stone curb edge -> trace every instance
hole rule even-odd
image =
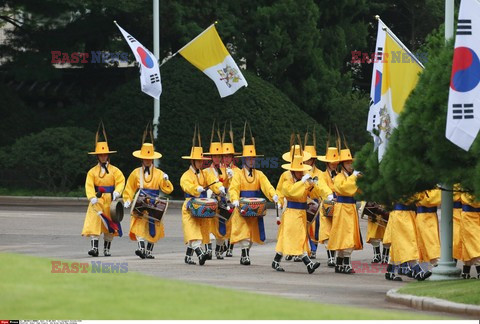
[[[86,207],[88,203],[87,197],[56,197],[34,196],[0,196],[0,206],[84,206]],[[179,209],[183,206],[184,200],[176,200],[170,199],[169,202],[168,208]],[[274,208],[274,204],[267,201],[267,208],[271,209]]]
[[[420,296],[409,295],[397,293],[397,288],[391,289],[386,293],[386,297],[387,301],[398,303],[404,305],[421,310],[436,311],[445,312],[462,315],[475,316],[480,318],[480,306],[464,304],[449,301],[436,298]]]

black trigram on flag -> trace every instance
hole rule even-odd
[[[376,57],[376,61],[379,62],[383,60],[383,47],[378,47],[376,53],[375,52]]]
[[[127,39],[132,43],[136,42],[136,39],[130,35],[129,36],[128,34]]]
[[[453,119],[473,119],[474,117],[474,107],[473,103],[468,103],[470,104],[453,104],[452,107],[452,113]]]
[[[151,75],[150,76],[151,84],[158,82],[160,82],[160,78],[158,74],[156,73]]]
[[[460,19],[458,20],[457,29],[457,35],[472,35],[472,23],[470,19]]]

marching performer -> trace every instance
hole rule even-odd
[[[323,173],[323,178],[325,182],[329,187],[333,191],[334,189],[334,180],[337,173],[337,169],[339,162],[340,155],[339,154],[339,148],[335,147],[329,147],[329,142],[327,142],[327,147],[325,156],[318,156],[317,158],[318,160],[326,163],[326,169]],[[327,217],[321,209],[319,219],[320,223],[319,242],[325,245],[327,250],[328,266],[331,267],[335,267],[335,251],[328,248],[328,242],[330,235],[332,223],[332,217]],[[333,194],[335,198],[335,192]]]
[[[103,122],[99,126],[101,125],[103,129],[104,141],[99,141],[99,129],[97,130],[95,142],[95,151],[87,153],[97,157],[97,165],[90,169],[87,174],[85,185],[86,196],[90,202],[88,207],[82,232],[82,236],[86,236],[91,238],[91,248],[87,253],[96,258],[99,254],[99,237],[103,232],[104,236],[104,256],[110,256],[111,243],[114,236],[122,236],[122,231],[120,223],[116,223],[111,220],[110,207],[112,200],[116,200],[120,197],[125,185],[125,178],[122,172],[116,167],[110,164],[110,158],[109,154],[116,153],[116,151],[110,151],[108,145],[106,134]]]
[[[189,156],[182,156],[182,159],[190,160],[191,165],[188,170],[184,172],[180,180],[180,185],[185,194],[185,201],[182,207],[182,227],[184,235],[184,242],[187,246],[185,259],[185,263],[193,265],[197,264],[192,260],[193,252],[195,252],[199,260],[199,265],[203,265],[208,258],[207,253],[202,250],[202,243],[206,244],[210,243],[211,220],[205,218],[193,217],[188,207],[191,199],[198,198],[207,198],[207,189],[211,189],[215,194],[226,194],[225,189],[222,184],[213,174],[202,169],[205,161],[210,159],[203,156],[203,149],[201,145],[200,130],[197,134],[197,126],[195,126],[194,134],[191,152]],[[198,135],[198,147],[194,144]]]
[[[388,263],[387,256],[387,248],[384,244],[383,249],[383,253],[384,257],[382,259],[381,246],[382,241],[383,243],[383,238],[385,230],[387,223],[386,219],[383,218],[381,214],[376,214],[372,217],[368,217],[367,224],[367,237],[366,242],[371,244],[373,248],[374,255],[371,263]],[[367,202],[363,202],[363,204],[368,204]]]
[[[137,191],[141,190],[152,197],[159,197],[160,191],[166,194],[170,194],[173,190],[173,186],[169,179],[168,175],[154,166],[154,159],[162,158],[161,154],[155,151],[153,143],[153,135],[150,128],[151,143],[145,142],[147,130],[144,132],[141,149],[133,152],[132,155],[141,160],[141,166],[133,170],[129,176],[123,196],[125,201],[124,205],[125,209],[130,207]],[[150,217],[146,217],[133,210],[131,214],[130,229],[129,237],[133,241],[137,241],[138,247],[134,253],[142,259],[153,259],[152,251],[156,242],[165,236],[163,222]]]
[[[231,218],[232,226],[231,243],[240,245],[242,249],[240,264],[245,265],[251,265],[249,253],[252,243],[264,244],[265,238],[265,230],[263,217],[244,217],[239,214],[240,198],[260,197],[262,192],[271,201],[278,202],[278,196],[275,190],[263,172],[260,171],[255,168],[255,159],[261,155],[256,155],[255,142],[250,130],[252,145],[245,145],[245,132],[247,124],[245,122],[244,131],[244,135],[242,139],[243,153],[244,165],[241,172],[235,173],[230,184],[229,192],[231,201],[236,208]]]
[[[311,274],[320,266],[320,262],[312,262],[308,255],[308,251],[309,239],[307,233],[307,222],[306,217],[307,197],[312,199],[326,197],[331,192],[327,186],[328,191],[323,192],[316,182],[307,171],[312,167],[303,164],[303,155],[296,155],[291,158],[292,162],[282,165],[282,168],[287,169],[290,173],[290,177],[285,177],[282,187],[282,195],[287,199],[286,209],[282,217],[283,221],[279,230],[278,239],[276,247],[276,254],[272,263],[272,268],[278,271],[284,271],[280,264],[283,254],[294,255],[301,255],[302,260],[307,267],[308,274]]]
[[[422,261],[429,262],[432,266],[437,266],[440,255],[440,238],[437,212],[437,208],[441,203],[441,189],[433,189],[416,194],[416,204],[417,208],[416,225],[418,244]]]
[[[461,230],[460,228],[462,243],[462,260],[464,263],[463,270],[461,276],[462,278],[467,279],[471,278],[470,272],[471,266],[476,266],[477,278],[480,279],[480,241],[477,236],[480,232],[480,204],[477,200],[476,197],[469,193],[462,193],[461,198],[462,203]]]
[[[356,182],[360,172],[352,169],[353,158],[348,148],[347,148],[340,151],[340,160],[341,171],[336,176],[334,182],[334,191],[336,194],[337,203],[335,205],[332,223],[328,245],[328,250],[335,250],[337,255],[336,260],[335,272],[340,273],[351,274],[355,273],[351,265],[351,255],[354,250],[359,250],[363,249],[363,245],[360,231],[357,211],[355,201],[353,197],[356,193],[358,189]]]
[[[232,125],[230,121],[230,132],[229,130],[230,141],[225,143],[226,126],[226,122],[225,124],[222,137],[223,162],[222,166],[225,170],[227,177],[224,179],[223,184],[227,193],[232,179],[235,173],[241,172],[241,169],[236,166],[234,158],[235,155],[240,155],[241,153],[235,152]],[[226,257],[232,257],[234,244],[231,243],[230,240],[232,225],[231,220],[226,223],[225,235],[225,239],[227,239],[226,248]],[[221,221],[218,219],[219,224],[218,228],[221,235],[222,232]],[[222,199],[228,200],[225,196],[225,198],[222,197]]]

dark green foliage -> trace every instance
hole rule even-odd
[[[57,128],[47,128],[39,133],[26,136],[19,139],[10,147],[2,152],[2,162],[8,175],[16,175],[16,181],[12,181],[8,186],[15,187],[22,184],[24,188],[34,188],[40,186],[45,189],[54,192],[65,192],[75,188],[85,180],[86,172],[95,162],[89,162],[87,152],[92,150],[91,140],[95,138],[92,133],[83,129],[74,127],[61,127]]]

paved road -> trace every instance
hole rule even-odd
[[[266,218],[267,240],[264,246],[255,245],[251,251],[252,265],[247,267],[239,264],[239,249],[235,249],[233,258],[208,261],[205,266],[187,266],[183,261],[185,251],[181,226],[180,209],[169,209],[165,219],[166,238],[155,245],[154,253],[156,260],[142,260],[133,254],[137,244],[129,240],[127,236],[116,238],[112,244],[112,258],[99,257],[94,260],[113,262],[128,262],[128,271],[136,271],[161,277],[231,288],[331,304],[339,304],[420,313],[405,306],[391,303],[385,301],[385,294],[389,289],[402,286],[404,283],[385,281],[383,273],[360,273],[353,275],[334,274],[333,269],[326,267],[326,255],[323,245],[319,250],[321,266],[313,275],[308,275],[304,263],[283,262],[286,273],[277,273],[270,268],[274,253],[277,225],[270,209]],[[80,236],[86,207],[33,206],[29,207],[7,206],[0,206],[0,252],[21,253],[58,259],[66,259],[89,263],[93,259],[86,253],[90,245],[89,240]],[[367,243],[362,251],[354,252],[353,259],[369,265],[372,255],[372,247]],[[361,220],[362,233],[365,238],[366,222]],[[122,223],[124,230],[128,229],[128,222],[126,218]],[[447,317],[448,315],[440,313],[431,313]]]

